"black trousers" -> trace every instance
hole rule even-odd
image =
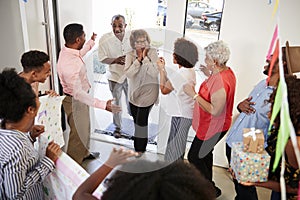
[[[237,180],[235,179],[233,179],[234,184],[235,188],[236,194],[235,200],[258,200],[258,198],[256,188],[255,186],[246,186],[239,184]],[[230,164],[231,156],[231,147],[226,144],[226,156],[229,164]]]
[[[148,120],[149,114],[153,105],[153,104],[147,107],[140,107],[136,106],[131,103],[129,103],[132,116],[134,120],[134,125],[135,129],[134,136],[134,145],[135,151],[139,152],[143,152],[146,151],[146,147],[148,142]]]
[[[201,140],[196,137],[198,136],[195,136],[188,154],[188,159],[190,163],[194,164],[197,169],[203,174],[206,179],[213,183],[212,178],[213,159],[213,155],[212,151],[214,150],[214,146],[223,138],[227,131],[222,131],[224,132],[217,133],[211,138],[207,140]]]

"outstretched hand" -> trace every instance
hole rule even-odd
[[[130,161],[128,158],[135,156],[137,156],[137,153],[131,150],[126,150],[122,148],[118,149],[114,148],[113,149],[107,161],[82,183],[75,192],[72,199],[76,200],[87,199],[96,199],[93,195],[93,193],[99,185],[107,176],[113,169],[115,167],[120,164],[122,164]]]
[[[114,99],[110,99],[109,101],[108,99],[106,106],[105,110],[106,110],[113,113],[117,113],[122,111],[121,107],[112,103]]]
[[[136,156],[138,156],[138,153],[133,151],[134,150],[126,150],[122,148],[118,149],[114,148],[113,149],[108,159],[104,164],[112,168],[116,167],[118,165],[123,164],[127,162],[129,162],[128,158]]]

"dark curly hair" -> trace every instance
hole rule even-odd
[[[49,56],[45,53],[41,51],[36,50],[32,50],[23,54],[21,58],[21,63],[23,67],[23,71],[26,73],[27,73],[35,69],[36,70],[42,70],[44,63],[48,62],[49,60]]]
[[[63,34],[65,41],[66,44],[74,44],[76,42],[76,38],[82,36],[80,35],[84,34],[83,25],[75,23],[71,23],[73,24],[68,24],[64,29]]]
[[[204,199],[206,200],[215,199],[215,193],[212,184],[204,178],[196,168],[192,165],[183,161],[177,161],[169,165],[165,162],[159,161],[153,162],[145,160],[138,160],[138,161],[126,164],[114,174],[110,180],[109,186],[101,198],[103,200],[133,200],[137,199],[158,200],[179,200],[183,199],[190,200],[199,200]]]
[[[184,38],[179,38],[175,41],[174,46],[174,56],[178,64],[186,68],[193,68],[197,62],[198,60],[198,52],[197,47],[193,42],[189,41]]]
[[[289,109],[290,117],[296,133],[300,130],[300,107],[299,103],[300,95],[300,89],[299,91],[300,85],[300,79],[293,75],[285,75],[285,81],[287,86],[288,96]],[[269,102],[271,103],[271,110],[273,107],[274,103],[277,90],[277,89],[271,94]],[[280,120],[280,114],[279,112],[274,122],[274,128],[277,129],[279,128]]]
[[[0,74],[0,116],[2,128],[6,121],[13,122],[17,122],[21,120],[27,110],[29,106],[36,107],[36,99],[35,101],[36,96],[32,89],[31,85],[30,85],[22,78],[16,73],[15,69],[4,69]]]

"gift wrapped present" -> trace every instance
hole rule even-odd
[[[239,143],[232,143],[231,160],[230,165],[235,174],[236,178],[239,182],[266,182],[268,177],[269,168],[270,162],[270,157],[266,151],[265,150],[261,153],[255,153],[247,152],[243,151],[243,143],[239,142]]]
[[[251,128],[244,128],[243,131],[243,137],[244,151],[248,152],[257,153],[262,153],[264,150],[264,137],[263,130],[259,129]]]

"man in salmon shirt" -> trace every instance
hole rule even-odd
[[[90,125],[89,106],[92,106],[96,108],[104,109],[111,112],[118,112],[120,108],[116,106],[112,107],[111,100],[105,101],[100,100],[89,95],[89,91],[91,86],[88,80],[86,67],[82,57],[90,50],[91,50],[95,43],[96,34],[94,33],[89,41],[85,45],[85,33],[81,24],[72,23],[74,24],[68,24],[64,29],[63,35],[65,40],[65,45],[60,52],[57,65],[57,69],[61,84],[63,88],[63,91],[66,97],[63,101],[63,106],[67,116],[68,123],[70,127],[70,133],[67,151],[67,154],[74,159],[77,163],[81,164],[85,158],[94,158],[100,155],[98,154],[92,154],[88,151],[90,136]]]

